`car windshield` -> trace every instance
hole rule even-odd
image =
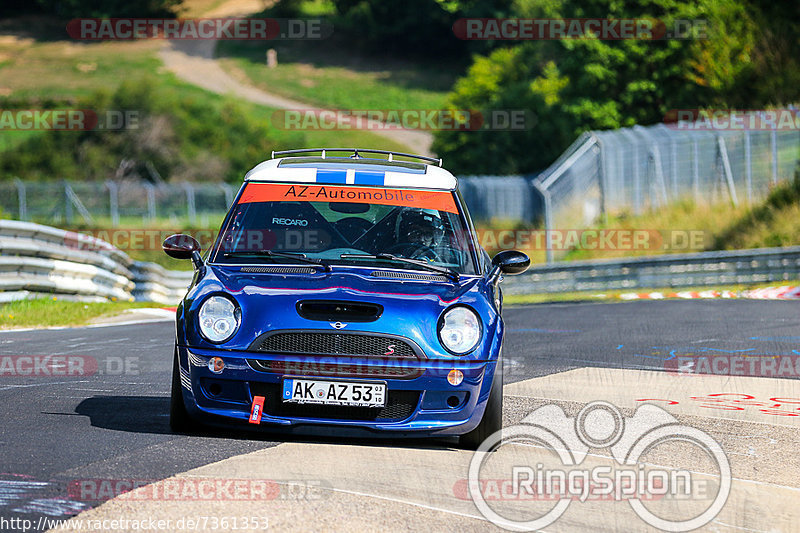
[[[265,183],[248,183],[235,206],[212,255],[214,262],[239,264],[259,262],[282,263],[308,263],[309,258],[330,265],[366,265],[419,270],[420,266],[394,258],[412,259],[461,274],[476,274],[472,243],[452,192],[370,187]]]

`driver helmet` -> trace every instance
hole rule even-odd
[[[434,210],[424,210],[410,209],[402,212],[398,218],[398,242],[409,242],[428,247],[433,247],[439,245],[444,234],[444,226],[438,212]]]

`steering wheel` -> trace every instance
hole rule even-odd
[[[430,259],[436,262],[442,262],[442,260],[438,253],[431,247],[417,243],[406,242],[408,243],[399,243],[392,246],[387,249],[386,253],[403,256],[412,259]]]

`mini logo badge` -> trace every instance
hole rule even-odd
[[[338,330],[342,329],[348,325],[344,323],[338,322],[332,323],[329,324],[334,328]]]
[[[391,355],[395,353],[395,351],[394,349],[396,345],[390,345],[387,347],[387,351],[383,354],[386,355]]]

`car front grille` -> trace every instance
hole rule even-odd
[[[280,393],[280,385],[275,384],[251,383],[250,388],[253,396],[264,396],[264,414],[279,417],[363,421],[401,421],[411,417],[419,401],[420,391],[413,391],[389,390],[385,407],[378,408],[291,403],[282,401]]]
[[[365,364],[338,362],[318,361],[314,360],[302,362],[269,360],[248,359],[247,361],[250,367],[257,371],[274,374],[304,376],[348,377],[392,379],[414,379],[424,375],[424,369],[411,367],[405,365],[391,364],[392,361],[384,360],[384,364]]]
[[[408,357],[417,357],[417,353],[410,343],[399,338],[387,336],[345,333],[296,331],[270,333],[257,339],[250,348],[256,351],[277,354],[359,356],[403,358]]]

